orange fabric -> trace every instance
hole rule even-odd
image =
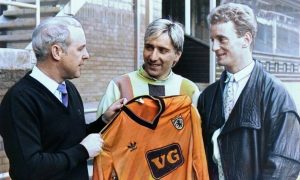
[[[197,111],[193,106],[188,96],[174,96],[159,98],[154,98],[150,96],[143,96],[142,98],[138,97],[131,100],[115,119],[103,129],[101,133],[104,140],[103,152],[94,159],[93,180],[105,180],[112,179],[115,174],[119,180],[141,180],[159,179],[172,180],[193,180],[191,179],[204,180],[209,179],[200,123],[201,120]]]

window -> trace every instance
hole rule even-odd
[[[254,50],[259,52],[277,54],[277,55],[300,56],[300,33],[299,29],[300,25],[300,0],[259,0],[255,1],[243,0],[228,0],[225,2],[234,2],[246,4],[253,8],[255,13],[257,17],[258,25],[258,32],[256,37],[255,42]]]
[[[191,35],[203,41],[204,42],[209,43],[209,31],[207,19],[207,15],[209,14],[209,0],[191,0]]]
[[[171,19],[175,21],[179,22],[184,25],[185,23],[185,1],[183,0],[163,0],[162,3],[162,18]]]

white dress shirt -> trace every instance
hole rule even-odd
[[[55,97],[57,97],[62,103],[62,94],[57,89],[59,84],[54,80],[49,77],[44,73],[36,66],[34,66],[30,75],[32,77],[38,81],[46,87],[49,91],[53,93]],[[63,83],[65,83],[64,81]]]

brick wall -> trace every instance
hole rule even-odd
[[[14,70],[6,70],[0,69],[0,102],[2,101],[3,97],[7,91],[12,85],[22,77],[23,77],[28,70],[24,69]],[[9,163],[7,158],[5,154],[2,139],[0,135],[0,173],[5,172],[9,171],[8,170]]]
[[[28,72],[32,65],[32,55],[29,51],[25,50],[21,50],[7,49],[0,48],[0,62],[1,60],[0,67],[0,102],[1,102],[5,94],[10,87]],[[2,139],[0,135],[0,173],[9,171],[8,170],[9,163],[5,154]]]
[[[9,169],[9,162],[7,157],[6,156],[3,145],[1,135],[0,138],[0,173],[7,172]]]
[[[90,59],[85,64],[82,71],[81,77],[73,80],[79,91],[84,102],[94,102],[99,101],[104,92],[109,81],[117,76],[134,70],[134,12],[131,10],[112,8],[108,6],[89,3],[86,3],[76,15],[76,16],[83,25],[86,33],[87,43],[87,47],[90,55]]]

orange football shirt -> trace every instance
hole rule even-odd
[[[195,108],[191,103],[191,99],[187,96],[154,97],[146,95],[137,97],[128,102],[122,109],[117,117],[106,126],[101,132],[102,137],[104,140],[103,151],[94,159],[93,180],[106,180],[110,179],[129,180],[150,180],[154,179],[179,180],[190,180],[194,179],[203,180],[209,179],[207,164],[202,137],[200,116]]]

